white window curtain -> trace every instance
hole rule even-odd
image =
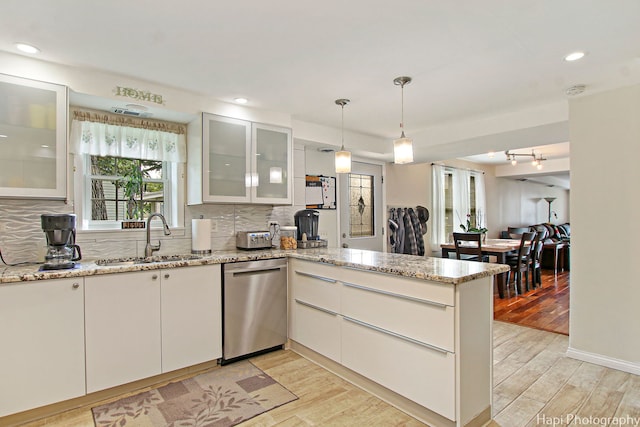
[[[477,224],[477,227],[487,227],[486,207],[485,184],[484,174],[480,172],[472,172],[475,182],[475,198],[477,217],[481,224]]]
[[[452,181],[453,189],[452,193],[453,225],[454,231],[458,232],[462,231],[459,227],[460,223],[466,225],[467,215],[471,212],[470,205],[470,171],[461,169],[449,169],[453,177]]]
[[[460,223],[466,226],[467,214],[471,214],[471,176],[474,176],[475,188],[475,208],[482,223],[477,225],[486,227],[486,206],[484,173],[438,165],[432,165],[432,196],[433,200],[432,209],[432,228],[431,239],[432,247],[437,247],[441,244],[450,241],[446,233],[446,174],[452,174],[452,186],[450,190],[452,206],[452,225],[454,231],[460,231]]]
[[[431,216],[432,222],[432,226],[431,239],[432,247],[437,248],[441,244],[446,242],[447,240],[445,229],[446,224],[445,219],[445,210],[446,206],[445,193],[445,167],[440,165],[432,165],[432,196],[433,200],[432,207],[433,212]]]
[[[148,129],[88,121],[73,120],[71,131],[71,151],[76,154],[87,154],[103,156],[110,156],[174,162],[186,162],[186,140],[185,135],[152,129]]]

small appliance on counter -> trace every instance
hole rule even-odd
[[[41,214],[41,224],[42,228],[45,233],[47,242],[47,252],[45,256],[45,262],[40,270],[52,270],[71,269],[76,266],[75,261],[81,260],[81,251],[79,246],[75,244],[76,232],[76,215],[72,214]]]
[[[296,212],[294,215],[295,224],[297,228],[297,247],[303,249],[308,248],[327,247],[327,241],[320,239],[318,231],[319,213],[317,210],[306,209]]]
[[[239,249],[244,249],[248,250],[255,249],[267,249],[272,247],[271,235],[269,231],[248,231],[244,232],[240,231],[236,233],[236,247]]]

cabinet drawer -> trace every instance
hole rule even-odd
[[[340,287],[339,283],[329,275],[321,274],[325,272],[314,269],[309,270],[305,264],[304,269],[294,266],[289,271],[291,287],[291,297],[333,312],[340,313]]]
[[[455,354],[435,350],[345,317],[342,326],[342,364],[348,368],[449,419],[455,420]]]
[[[343,282],[341,289],[342,293],[342,315],[353,318],[445,350],[451,352],[455,352],[454,335],[454,308],[450,306],[423,299],[401,295],[362,285]]]
[[[366,285],[368,287],[403,295],[450,306],[455,306],[455,286],[451,284],[441,283],[431,281],[376,272],[371,272],[363,271],[351,268],[342,268],[338,277],[340,281],[350,283]]]
[[[291,304],[291,318],[289,335],[291,339],[337,362],[340,362],[340,330],[341,318],[337,314],[310,304],[298,299],[292,299]]]

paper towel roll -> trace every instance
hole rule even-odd
[[[211,253],[211,238],[210,234],[211,230],[211,219],[192,219],[192,253],[196,254]]]

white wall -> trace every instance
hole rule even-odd
[[[640,205],[639,191],[640,171],[638,164],[640,157],[640,86],[634,86],[573,99],[570,103],[570,124],[572,159],[571,183],[572,187],[571,204],[572,215],[570,344],[569,355],[640,374],[640,290],[637,267],[634,261],[640,236],[638,224]]]
[[[305,146],[305,152],[306,174],[311,175],[320,175],[336,177],[334,154],[333,152],[327,153],[320,152],[316,148],[309,146]],[[319,234],[322,239],[326,239],[329,247],[338,247],[339,243],[339,235],[337,209],[330,210],[320,209],[319,226]],[[336,188],[336,196],[338,196],[338,192]]]

